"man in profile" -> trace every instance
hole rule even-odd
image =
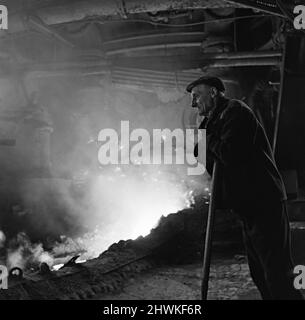
[[[217,181],[217,188],[221,196],[216,198],[216,206],[233,209],[239,216],[243,224],[243,231],[249,266],[251,275],[264,300],[303,300],[302,293],[293,287],[293,262],[291,257],[290,230],[286,204],[287,199],[284,184],[277,168],[271,148],[265,132],[252,111],[244,102],[235,99],[231,100],[225,97],[225,87],[221,79],[214,77],[201,77],[187,86],[187,91],[192,95],[192,107],[197,108],[200,116],[205,116],[200,128],[206,128],[207,140],[206,170],[212,175],[213,161],[219,162],[219,181]]]

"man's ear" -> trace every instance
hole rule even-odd
[[[215,98],[217,94],[217,89],[215,87],[211,87],[210,92],[212,98]]]

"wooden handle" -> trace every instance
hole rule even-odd
[[[218,178],[219,164],[216,162],[214,162],[211,186],[211,193],[209,206],[207,219],[205,239],[204,250],[202,280],[201,288],[201,292],[202,300],[207,300],[208,289],[209,285],[210,268],[211,260],[211,256],[212,238],[214,226],[214,222],[216,207],[216,193]]]

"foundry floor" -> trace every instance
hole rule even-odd
[[[166,267],[160,267],[138,275],[128,281],[121,292],[100,296],[99,300],[146,300],[150,299],[161,300],[171,300],[175,299],[180,300],[200,300],[201,270],[201,263],[196,263],[192,264]],[[208,299],[217,300],[227,300],[231,299],[248,300],[256,300],[261,298],[250,277],[247,263],[244,261],[240,262],[236,259],[232,259],[214,260],[211,267],[210,288]]]

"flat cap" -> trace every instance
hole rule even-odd
[[[223,82],[220,78],[216,77],[211,77],[203,76],[194,81],[189,84],[186,89],[187,92],[191,92],[193,88],[197,86],[203,84],[212,87],[214,87],[220,91],[223,92],[225,91],[225,87]]]

